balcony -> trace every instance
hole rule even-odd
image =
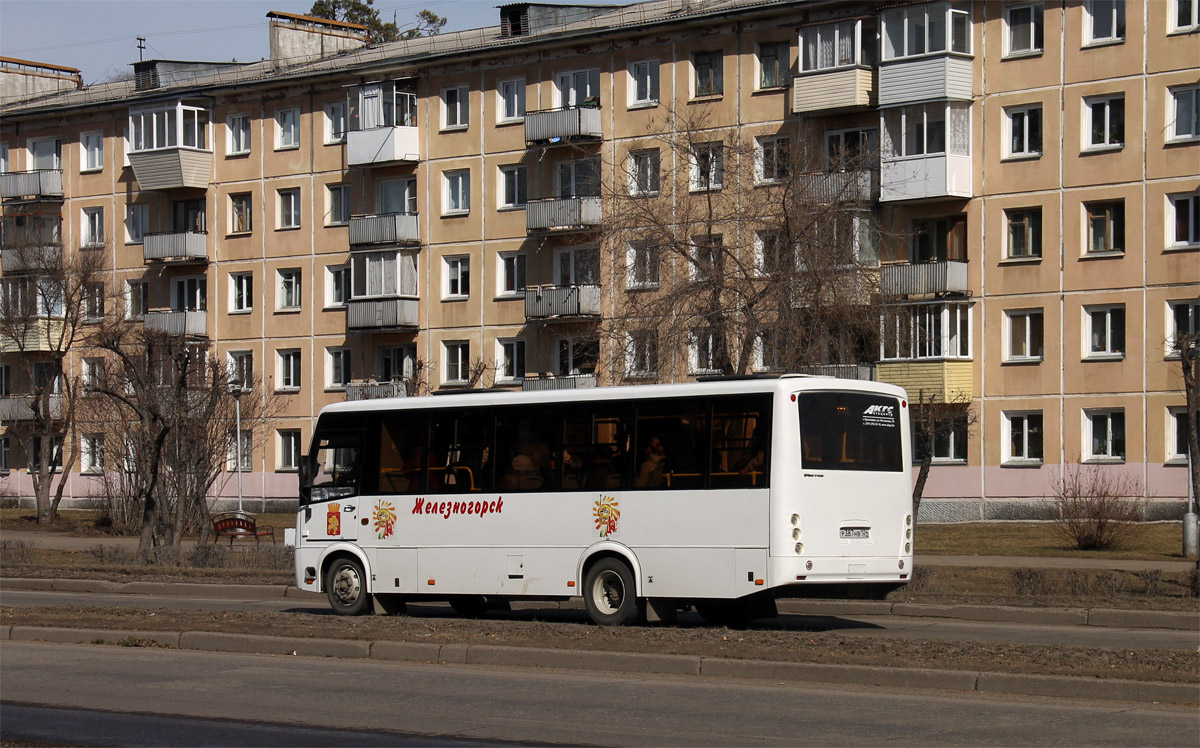
[[[574,389],[593,388],[597,387],[597,376],[593,374],[578,374],[573,375],[538,377],[525,377],[522,381],[522,391],[528,391],[570,390]]]
[[[419,300],[415,298],[385,298],[381,299],[351,299],[347,306],[347,329],[415,329],[418,325],[418,314]]]
[[[973,363],[968,360],[919,360],[913,361],[881,362],[877,364],[877,381],[902,386],[908,393],[910,401],[922,397],[928,402],[938,398],[945,402],[961,402],[973,397]]]
[[[60,246],[34,246],[20,249],[0,249],[0,271],[7,273],[31,272],[41,270],[50,270],[60,267],[62,258],[62,250]]]
[[[146,313],[144,319],[144,326],[147,331],[154,331],[176,336],[202,337],[206,336],[207,311],[156,311]]]
[[[597,139],[602,137],[601,118],[601,111],[598,107],[571,107],[550,110],[527,112],[524,121],[525,141],[531,144],[548,144],[583,139]]]
[[[868,67],[850,67],[802,74],[794,79],[793,86],[792,109],[794,113],[823,112],[876,106],[877,100],[878,74],[875,68]]]
[[[599,196],[551,198],[529,201],[526,205],[527,231],[578,230],[598,226],[601,222],[601,200]]]
[[[973,58],[961,55],[940,53],[935,55],[900,59],[881,63],[878,76],[878,105],[884,108],[908,103],[939,100],[971,101],[973,85]]]
[[[801,366],[797,369],[797,373],[814,376],[832,377],[862,381],[875,381],[875,364],[815,364]]]
[[[887,265],[881,267],[880,288],[882,294],[886,296],[906,296],[954,293],[966,293],[968,289],[967,261],[945,261],[940,262]]]
[[[416,163],[420,160],[418,126],[395,126],[360,130],[347,131],[347,162],[349,166],[369,166],[402,162]]]
[[[32,262],[35,257],[41,257],[45,251],[55,250],[61,256],[61,231],[62,221],[61,212],[56,211],[13,212],[5,213],[0,221],[2,228],[0,232],[0,248],[26,257]],[[32,206],[21,206],[27,208]]]
[[[30,395],[12,396],[0,398],[0,422],[8,423],[21,422],[27,422],[35,420],[33,405],[38,396]],[[48,409],[50,418],[56,420],[62,418],[62,396],[57,394],[49,395]]]
[[[192,188],[207,189],[213,166],[213,152],[185,147],[169,147],[160,149],[143,151],[133,151],[127,154],[138,183],[138,188],[142,190],[166,190],[182,188]]]
[[[175,232],[171,233],[148,233],[143,236],[143,255],[146,262],[158,261],[175,262],[207,262],[207,234],[203,232]]]
[[[33,353],[42,352],[51,353],[59,351],[65,342],[63,325],[65,320],[58,318],[49,318],[41,317],[28,320],[28,325],[14,324],[6,334],[0,335],[0,353]]]
[[[971,156],[966,155],[937,154],[882,161],[880,172],[880,202],[945,198],[969,198],[973,196],[973,173]]]
[[[552,286],[530,287],[525,290],[525,319],[599,317],[601,312],[601,290],[599,285],[574,285],[570,286]]]
[[[351,383],[346,386],[346,401],[357,401],[407,396],[407,383],[402,381],[376,383],[372,382]]]
[[[823,204],[866,203],[878,202],[880,196],[879,173],[874,170],[850,171],[799,174],[799,185],[806,199],[812,203]]]
[[[349,223],[349,244],[354,245],[376,245],[412,244],[419,242],[419,228],[417,213],[389,213],[377,215],[352,216]]]
[[[10,172],[0,173],[0,198],[6,199],[19,198],[63,198],[62,171],[57,169],[51,170],[38,170],[27,172]]]

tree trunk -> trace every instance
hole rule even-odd
[[[931,443],[922,458],[918,471],[918,475],[912,493],[913,519],[916,523],[924,488],[927,480],[932,460]]]
[[[1187,447],[1189,456],[1191,485],[1193,491],[1200,491],[1200,344],[1193,344],[1189,346],[1181,346],[1181,363],[1186,401],[1187,425]],[[1195,507],[1189,504],[1188,511],[1195,511]]]

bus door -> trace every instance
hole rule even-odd
[[[361,432],[322,431],[319,427],[305,474],[301,478],[307,493],[308,502],[305,508],[305,521],[306,537],[311,540],[356,540],[358,536],[359,520],[361,512],[359,482],[361,475]]]

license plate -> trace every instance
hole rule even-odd
[[[840,528],[840,539],[869,539],[869,528],[855,527],[849,527],[847,528]]]

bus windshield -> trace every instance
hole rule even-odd
[[[798,404],[803,469],[828,470],[902,472],[902,444],[900,404],[894,397],[852,392],[807,392],[799,395]]]

